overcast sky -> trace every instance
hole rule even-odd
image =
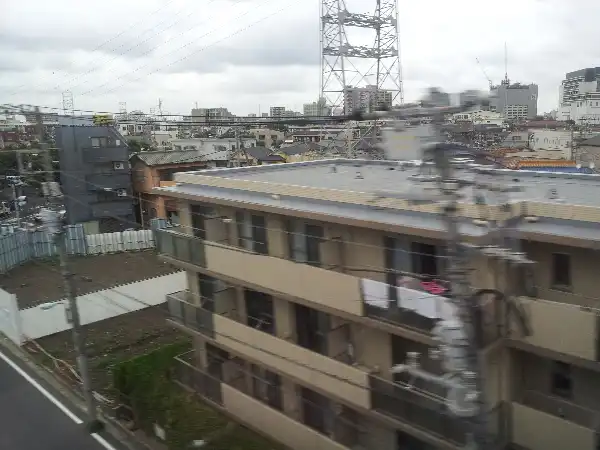
[[[63,90],[73,91],[75,109],[117,111],[121,102],[126,102],[127,108],[148,111],[162,99],[164,112],[187,114],[197,101],[199,107],[225,106],[238,115],[268,111],[269,106],[284,106],[300,112],[304,103],[316,100],[319,92],[320,59],[319,42],[319,0],[146,0],[142,1],[104,0],[98,2],[66,0],[0,0],[0,103],[24,103],[61,107]],[[600,2],[593,0],[504,0],[500,2],[467,0],[431,0],[412,2],[400,0],[401,51],[406,101],[417,99],[427,86],[438,86],[449,92],[471,89],[487,89],[487,82],[481,66],[496,83],[504,76],[504,43],[507,42],[509,79],[523,83],[536,82],[540,88],[539,111],[548,111],[558,105],[558,85],[566,72],[600,64],[599,28]],[[351,12],[373,12],[375,0],[345,0]],[[350,35],[351,45],[366,45],[364,35]]]

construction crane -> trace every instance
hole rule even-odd
[[[492,80],[490,78],[486,72],[483,66],[478,58],[476,58],[477,63],[479,66],[483,74],[487,80],[489,84],[490,91],[492,90],[493,84]]]

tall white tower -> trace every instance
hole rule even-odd
[[[374,5],[374,12],[352,13],[346,9],[346,0],[321,0],[321,97],[326,99],[327,105],[332,108],[333,114],[352,113],[348,104],[344,112],[344,99],[348,86],[369,88],[366,93],[376,99],[384,99],[389,103],[390,95],[392,104],[403,103],[403,91],[402,72],[399,54],[398,11],[397,0],[370,0]],[[352,28],[372,30],[373,45],[352,45],[349,41],[348,31]]]

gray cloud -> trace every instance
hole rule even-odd
[[[130,108],[147,109],[161,97],[172,112],[187,112],[195,101],[207,106],[226,106],[238,114],[256,112],[257,104],[282,104],[298,110],[303,102],[313,101],[318,94],[319,68],[318,1],[302,2],[287,0],[216,0],[212,2],[151,0],[140,3],[106,0],[75,9],[71,0],[7,2],[0,19],[0,84],[4,88],[0,101],[60,105],[60,90],[73,89],[76,105],[83,109],[115,110],[119,101],[127,101]],[[569,4],[556,0],[507,0],[491,14],[474,0],[432,1],[412,4],[401,11],[402,55],[406,100],[415,99],[427,85],[435,85],[451,91],[473,88],[485,89],[487,84],[482,67],[496,83],[504,76],[504,41],[507,41],[509,75],[514,81],[537,82],[540,86],[540,110],[548,110],[556,105],[558,85],[565,72],[599,64],[600,48],[595,45],[600,3],[581,0]],[[353,44],[368,44],[370,40],[364,32],[350,33]],[[289,9],[267,20],[256,22],[288,1]],[[367,1],[347,0],[348,8],[358,12],[366,7]],[[22,85],[29,86],[15,93],[10,90]],[[367,66],[357,63],[363,71]]]

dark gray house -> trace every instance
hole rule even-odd
[[[59,150],[60,168],[61,172],[60,177],[67,215],[67,219],[70,224],[83,223],[87,234],[103,233],[119,231],[131,227],[134,220],[134,214],[129,159],[129,150],[123,137],[111,126],[63,126],[56,129],[56,144]]]

